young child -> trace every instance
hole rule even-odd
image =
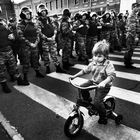
[[[81,76],[85,74],[91,73],[92,75],[91,79],[86,83],[85,83],[81,86],[89,86],[93,84],[93,83],[97,83],[98,87],[95,93],[93,101],[94,105],[98,111],[99,113],[99,118],[98,123],[103,124],[107,124],[107,120],[105,107],[103,103],[103,100],[108,93],[112,84],[112,82],[116,76],[115,71],[115,69],[113,65],[108,59],[109,49],[109,44],[105,41],[107,40],[103,40],[98,42],[94,45],[93,51],[92,49],[93,58],[92,62],[84,69],[69,78],[73,79],[77,77]],[[83,99],[90,102],[91,100],[90,94],[88,90],[81,90],[81,92]]]

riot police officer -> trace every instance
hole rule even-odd
[[[28,72],[31,64],[36,73],[36,77],[42,78],[44,77],[40,72],[39,58],[38,51],[38,44],[40,40],[39,33],[36,23],[33,22],[32,17],[32,12],[30,8],[28,7],[23,7],[21,10],[20,16],[21,20],[18,24],[17,26],[17,30],[19,37],[20,40],[22,45],[19,47],[21,47],[20,50],[21,53],[20,54],[21,56],[20,57],[22,60],[23,69],[22,69],[24,77],[24,81],[28,84],[29,84],[28,79]]]

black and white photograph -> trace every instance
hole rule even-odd
[[[0,140],[140,140],[140,0],[0,0]]]

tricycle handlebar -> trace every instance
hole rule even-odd
[[[83,80],[83,81],[83,84],[85,80],[85,82],[88,80],[84,79],[84,80],[82,79],[84,78],[76,78],[79,80],[76,81],[73,81],[76,79],[71,80],[73,79],[69,78],[69,82],[75,87],[79,89],[87,89],[91,90],[92,89],[96,89],[98,87],[96,83],[94,83],[93,85],[86,87],[80,85],[82,84],[78,84],[78,82],[77,81],[80,80],[78,81],[82,80]]]

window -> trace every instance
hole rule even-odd
[[[63,8],[63,0],[61,0],[61,8]]]
[[[89,0],[83,0],[83,3],[88,3]]]
[[[58,9],[58,0],[56,0],[56,9]]]
[[[48,7],[48,3],[46,1],[46,7]]]
[[[52,10],[52,1],[50,1],[50,10]]]
[[[79,4],[79,0],[75,0],[75,5],[78,5]]]
[[[37,5],[35,5],[35,9],[37,13]]]

